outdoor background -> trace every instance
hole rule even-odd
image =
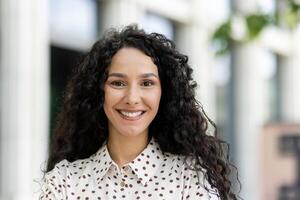
[[[300,39],[300,0],[135,0],[0,0],[0,200],[29,200],[38,198],[39,184],[47,157],[51,132],[61,101],[61,96],[71,71],[81,57],[101,35],[107,29],[113,27],[120,28],[131,23],[136,23],[148,32],[159,32],[174,40],[179,50],[189,56],[189,61],[194,70],[194,79],[198,82],[197,97],[210,117],[216,122],[219,129],[219,136],[230,144],[230,159],[237,166],[242,187],[240,194],[245,200],[292,200],[294,195],[300,197],[299,190],[300,159]]]

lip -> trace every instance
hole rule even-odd
[[[140,111],[144,112],[147,110],[139,109],[133,109],[135,110],[131,109],[115,109],[119,112],[121,111],[130,112],[139,112]]]
[[[136,121],[142,118],[146,111],[144,110],[133,110],[121,109],[117,109],[117,111],[122,118],[129,121]],[[121,110],[127,112],[137,112],[142,111],[142,114],[136,117],[128,117],[122,114],[121,115]]]

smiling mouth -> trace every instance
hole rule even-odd
[[[132,111],[128,112],[130,111],[117,110],[118,112],[122,117],[123,118],[129,120],[136,120],[141,118],[141,116],[147,111],[134,111],[134,112]]]

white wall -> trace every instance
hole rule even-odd
[[[19,0],[10,0],[8,1],[0,1],[0,25],[1,29],[0,64],[0,100],[1,98],[0,129],[1,136],[0,145],[0,175],[1,179],[0,186],[0,197],[4,200],[19,200],[33,199],[33,194],[38,188],[38,184],[34,183],[33,179],[41,178],[41,163],[45,160],[48,138],[48,120],[49,94],[48,43],[47,16],[47,0],[31,0],[27,1]]]

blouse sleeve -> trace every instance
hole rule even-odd
[[[66,166],[65,165],[61,163],[65,163],[64,162],[63,160],[62,162],[55,166],[55,168],[49,172],[45,174],[45,175],[42,181],[41,193],[39,199],[40,200],[64,200],[65,198],[65,186],[63,182],[64,178],[63,178],[65,173],[62,166]]]
[[[206,179],[205,181],[201,172],[199,172],[199,180],[197,174],[195,171],[190,170],[189,176],[186,176],[185,178],[185,182],[183,195],[183,199],[200,200],[221,200],[220,198],[217,190],[212,188]],[[206,186],[206,190],[205,188]]]

